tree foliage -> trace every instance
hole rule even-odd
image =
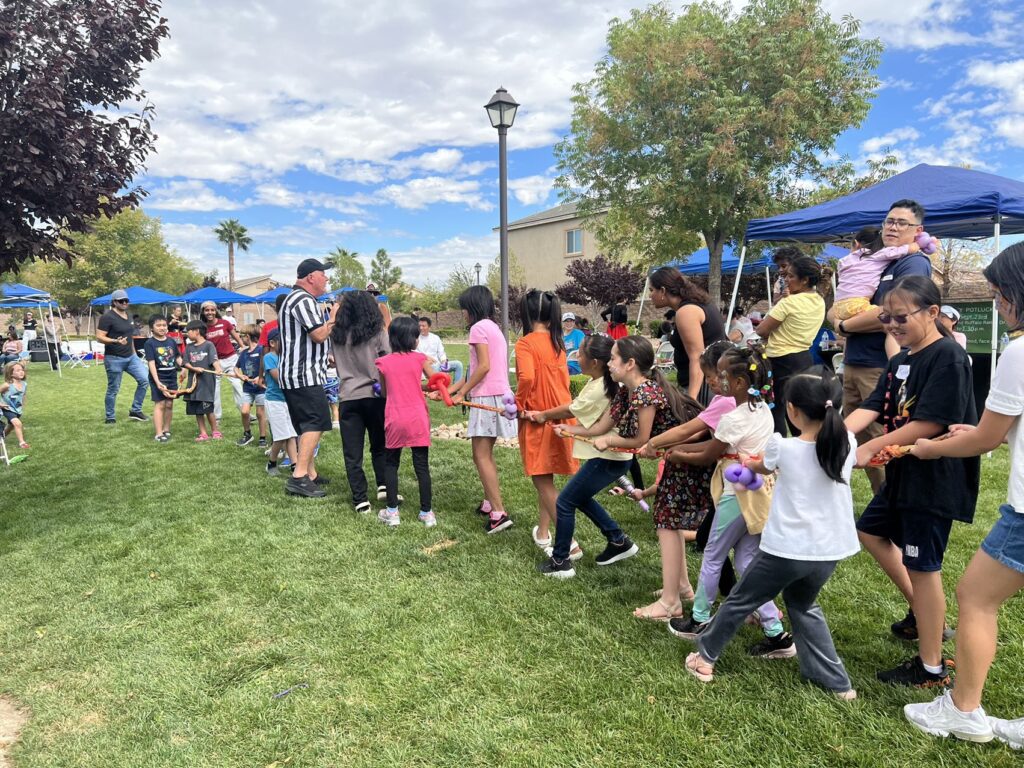
[[[591,304],[601,307],[608,307],[622,297],[628,303],[634,302],[643,289],[646,277],[645,272],[631,265],[613,261],[600,255],[591,259],[575,259],[566,266],[568,281],[556,287],[556,291],[563,301],[576,304]]]
[[[974,243],[968,241],[948,239],[943,241],[939,250],[930,257],[934,275],[939,281],[942,298],[947,299],[957,285],[964,285],[968,276],[979,271],[989,256]]]
[[[373,258],[370,267],[370,279],[381,293],[390,295],[395,287],[400,283],[402,276],[401,268],[393,265],[392,261],[385,249],[379,248]]]
[[[557,182],[563,201],[575,201],[609,255],[634,254],[646,265],[693,251],[693,233],[701,233],[710,251],[710,293],[720,295],[722,246],[741,238],[749,218],[774,213],[779,200],[790,199],[797,180],[816,179],[823,173],[823,154],[831,150],[839,133],[865,119],[879,81],[873,72],[879,63],[881,43],[860,38],[858,22],[849,17],[835,23],[815,0],[753,0],[736,14],[729,5],[706,1],[685,6],[677,16],[665,3],[632,12],[628,20],[612,20],[608,35],[608,55],[597,64],[594,78],[575,86],[570,135],[556,147],[560,174]]]
[[[112,218],[102,217],[92,222],[90,233],[77,237],[75,248],[77,256],[72,266],[62,262],[37,262],[23,269],[22,277],[36,287],[50,291],[63,306],[75,310],[85,310],[92,299],[120,288],[138,285],[178,295],[204,282],[204,276],[187,261],[169,249],[164,241],[159,220],[147,216],[138,209],[121,212]]]
[[[330,273],[330,282],[332,290],[348,287],[362,289],[367,283],[366,270],[358,258],[358,253],[338,246],[327,255],[326,262],[332,269]]]
[[[153,108],[137,84],[143,64],[156,59],[160,40],[168,35],[167,21],[159,16],[159,3],[152,0],[37,0],[29,2],[0,2],[0,271],[15,270],[31,259],[71,261],[78,256],[77,235],[86,231],[90,221],[98,215],[110,216],[137,204],[145,192],[130,185],[156,139],[149,124]]]
[[[247,228],[236,219],[230,219],[222,221],[214,230],[219,241],[228,246],[228,289],[233,291],[235,287],[235,247],[247,252],[252,243],[252,239],[248,234]]]

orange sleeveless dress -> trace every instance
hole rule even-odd
[[[556,355],[549,333],[538,331],[526,335],[515,344],[517,386],[516,397],[519,410],[545,410],[569,404],[571,400],[566,353],[560,350]],[[521,421],[518,436],[524,471],[527,476],[554,474],[571,475],[578,471],[578,461],[572,457],[572,440],[558,437],[550,425]],[[575,419],[566,419],[561,423],[576,424]]]

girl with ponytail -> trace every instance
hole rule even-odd
[[[559,298],[552,292],[533,289],[524,294],[520,302],[520,314],[523,326],[523,335],[515,346],[517,384],[516,399],[520,412],[546,411],[567,405],[571,402],[565,347],[561,331],[561,308]],[[578,461],[572,456],[572,443],[563,439],[543,423],[523,420],[519,432],[519,444],[524,470],[533,482],[538,498],[538,523],[531,531],[535,544],[543,550],[552,545],[551,529],[555,521],[558,493],[553,480],[554,475],[574,475],[578,468]],[[569,556],[575,560],[583,555],[577,544]],[[571,418],[565,423],[576,423]]]
[[[781,593],[795,631],[787,647],[795,643],[802,675],[846,701],[857,697],[834,646],[827,623],[815,599],[841,559],[857,554],[859,547],[854,520],[850,478],[856,457],[856,438],[845,429],[841,413],[842,386],[826,368],[796,375],[788,382],[786,410],[788,419],[801,431],[799,437],[785,438],[776,432],[768,441],[761,459],[744,461],[748,468],[761,474],[778,473],[768,518],[760,538],[759,550],[745,570],[744,577],[716,614],[715,620],[696,639],[698,651],[687,656],[686,669],[705,683],[712,679],[714,666],[725,647],[752,612]],[[779,659],[788,654],[758,654]]]

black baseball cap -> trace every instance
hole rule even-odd
[[[302,279],[317,271],[327,271],[328,267],[316,259],[310,258],[302,261],[297,268],[297,279]]]

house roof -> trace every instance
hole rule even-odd
[[[509,230],[526,228],[550,223],[563,220],[578,218],[578,203],[566,203],[547,210],[536,213],[509,223]]]
[[[271,280],[271,274],[266,274],[243,278],[237,278],[235,281],[235,292],[244,292],[242,289],[248,288],[254,286],[259,286],[259,284],[269,281],[276,286],[275,281]]]

